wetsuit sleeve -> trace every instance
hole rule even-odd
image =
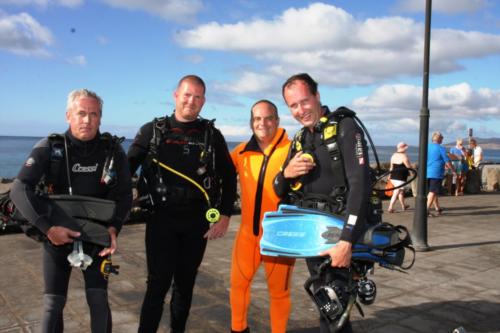
[[[124,222],[128,217],[132,204],[132,188],[131,175],[127,161],[127,157],[121,145],[118,145],[117,150],[114,157],[116,165],[117,178],[118,184],[109,192],[108,198],[116,202],[116,212],[115,220],[112,225],[119,232]]]
[[[22,167],[17,177],[14,181],[10,193],[10,197],[16,207],[29,222],[34,225],[45,234],[52,225],[49,218],[49,207],[47,201],[43,201],[36,195],[35,190],[36,186],[48,171],[50,166],[50,158],[51,150],[49,140],[46,138],[40,141],[35,145],[28,158]]]
[[[370,191],[369,162],[366,143],[363,132],[355,123],[353,119],[349,117],[342,120],[339,125],[339,132],[338,141],[344,163],[344,167],[348,190],[346,201],[346,207],[345,211],[346,219],[340,239],[354,244],[365,229],[367,216]]]
[[[293,156],[292,155],[292,145],[290,145],[290,146],[287,157],[279,172],[276,175],[273,181],[273,188],[277,196],[283,199],[290,190],[290,185],[293,180],[294,179],[286,179],[284,176],[283,170],[284,170]]]
[[[215,167],[215,171],[221,181],[221,205],[219,208],[221,215],[231,216],[233,210],[233,206],[236,199],[236,171],[227,147],[226,141],[222,135],[218,130],[214,130]]]
[[[137,133],[135,137],[133,142],[129,148],[127,155],[130,172],[131,175],[134,175],[138,168],[144,161],[147,155],[149,147],[153,132],[153,122],[149,122],[142,126]]]

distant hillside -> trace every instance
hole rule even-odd
[[[475,137],[477,143],[481,148],[486,149],[499,149],[500,151],[500,138],[481,138]],[[455,141],[447,143],[443,145],[447,147],[451,147],[455,146],[456,142]],[[468,147],[468,142],[469,138],[464,136],[463,141],[466,147]]]

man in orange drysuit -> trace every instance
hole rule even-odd
[[[262,235],[261,222],[264,212],[277,210],[279,200],[273,189],[273,180],[286,159],[290,142],[284,128],[278,128],[279,122],[277,107],[271,102],[267,100],[261,100],[252,105],[250,123],[253,133],[251,139],[238,145],[231,153],[232,160],[239,175],[241,194],[241,224],[234,243],[232,258],[230,299],[232,332],[250,332],[247,321],[247,314],[250,301],[250,284],[261,262],[264,262],[268,287],[270,296],[270,307],[271,327],[273,333],[285,333],[291,305],[290,296],[290,279],[295,259],[269,257],[260,255],[259,241]]]

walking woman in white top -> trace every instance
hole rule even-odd
[[[400,142],[397,146],[397,151],[392,155],[390,163],[390,170],[391,172],[389,178],[395,188],[401,185],[406,182],[409,174],[408,168],[411,168],[411,164],[409,158],[406,153],[408,146],[405,142]],[[395,213],[394,206],[395,202],[399,199],[403,212],[404,211],[409,208],[409,205],[405,204],[404,193],[404,188],[402,187],[394,190],[392,195],[388,209],[389,213]]]

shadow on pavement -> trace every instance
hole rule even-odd
[[[444,245],[432,246],[432,250],[435,251],[443,250],[447,249],[458,248],[473,247],[485,245],[496,244],[500,244],[500,240],[496,241],[492,241],[482,242],[469,243],[455,244]]]
[[[497,316],[500,311],[500,303],[495,303],[484,301],[448,301],[444,302],[425,303],[414,306],[402,307],[397,307],[376,311],[368,318],[359,318],[359,315],[353,323],[353,332],[415,332],[452,333],[453,330],[459,327],[463,327],[467,333],[500,332],[500,321]],[[319,332],[319,327],[314,327],[296,328],[291,330],[287,330],[288,333],[314,333]]]
[[[415,306],[399,307],[377,311],[374,313],[372,318],[361,319],[353,323],[353,330],[361,332],[367,331],[374,332],[417,332],[450,333],[456,328],[463,327],[467,333],[500,332],[500,320],[497,319],[500,312],[500,303],[479,300],[477,301],[450,301],[430,303],[423,303]]]
[[[494,208],[498,209],[498,206],[480,206],[474,205],[476,206],[468,206],[444,207],[444,211],[463,211],[463,210],[467,211],[471,211],[471,210],[475,212],[476,210],[483,209],[487,209]]]

